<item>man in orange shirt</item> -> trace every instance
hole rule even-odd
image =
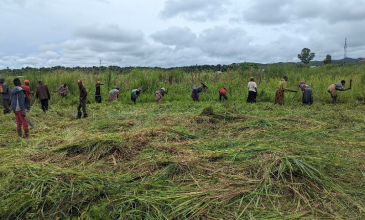
[[[30,98],[31,91],[30,93],[29,82],[30,84],[29,80],[25,79],[27,80],[24,80],[24,85],[21,85],[21,88],[25,91],[26,95],[27,98],[29,103],[30,103],[31,97]],[[27,106],[28,111],[30,108],[30,104],[28,108]]]

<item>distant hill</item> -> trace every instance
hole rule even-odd
[[[365,62],[365,58],[347,58],[343,59],[337,60],[332,60],[332,64],[336,64],[340,65],[346,63],[352,63]],[[323,61],[311,61],[310,64],[312,66],[317,66],[324,65]]]

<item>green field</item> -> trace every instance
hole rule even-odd
[[[42,75],[27,73],[25,77],[31,79],[31,89],[35,88],[36,79],[41,78],[53,91],[62,83],[69,83],[70,91],[68,100],[63,100],[56,94],[52,94],[49,110],[45,115],[38,104],[32,100],[32,110],[27,114],[37,129],[30,131],[30,139],[17,138],[14,114],[0,115],[0,219],[267,219],[365,219],[365,212],[365,122],[365,94],[363,90],[365,65],[353,65],[341,67],[327,66],[316,69],[297,68],[293,66],[273,65],[265,67],[263,71],[244,69],[221,73],[207,72],[184,73],[178,70],[145,70],[135,69],[129,74],[119,74],[109,70],[100,75],[88,74],[78,71],[71,72],[57,71]],[[305,80],[313,90],[314,104],[310,106],[301,104],[301,94],[286,93],[286,104],[282,106],[272,104],[277,83],[283,75],[289,76],[288,87],[296,91],[301,80]],[[89,91],[88,118],[75,120],[77,103],[77,81],[80,77]],[[330,105],[331,99],[326,90],[329,85],[343,80],[353,79],[353,89],[339,94],[337,105]],[[255,76],[259,92],[257,104],[246,104],[248,78]],[[203,81],[210,88],[201,95],[201,101],[194,104],[190,97],[191,82],[196,85]],[[107,92],[115,86],[121,87],[121,96],[117,102],[107,104]],[[95,80],[102,80],[103,104],[94,104]],[[159,105],[154,102],[154,92],[162,86],[170,90]],[[143,90],[135,106],[129,99],[130,90],[141,86]],[[228,89],[228,102],[218,103],[218,89],[224,86]],[[10,85],[14,76],[7,75],[5,79]]]

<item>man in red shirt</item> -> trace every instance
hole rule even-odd
[[[221,88],[219,91],[219,100],[220,102],[223,96],[225,102],[226,100],[227,102],[226,89],[227,88]]]
[[[25,79],[27,80],[24,80],[24,85],[21,85],[21,88],[25,91],[27,99],[28,99],[29,103],[30,103],[31,98],[30,95],[31,94],[29,86],[29,80]],[[29,108],[27,108],[29,111],[30,106],[29,104]]]

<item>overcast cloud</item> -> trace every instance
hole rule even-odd
[[[344,1],[312,0],[303,1],[295,0],[242,0],[135,0],[131,1],[103,0],[51,0],[47,1],[35,0],[0,0],[0,27],[2,31],[0,38],[0,69],[8,68],[65,66],[98,66],[100,57],[102,65],[167,67],[208,64],[227,64],[241,62],[256,62],[265,63],[295,61],[299,62],[297,55],[305,46],[316,54],[314,60],[323,60],[328,53],[335,59],[342,59],[344,55],[344,42],[347,37],[347,56],[353,58],[365,57],[364,30],[365,18],[365,1],[361,0]]]

